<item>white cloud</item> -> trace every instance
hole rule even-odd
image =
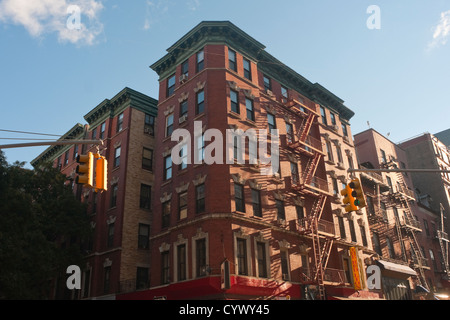
[[[430,50],[446,44],[450,36],[450,10],[448,11],[442,12],[440,16],[441,16],[439,23],[433,28],[434,31],[433,36],[433,40],[429,43],[428,48]]]
[[[200,6],[200,0],[189,0],[187,3],[188,8],[192,11],[196,11]]]
[[[94,44],[97,36],[101,34],[103,30],[103,26],[100,22],[98,16],[103,7],[101,0],[77,0],[68,2],[67,0],[0,0],[0,22],[17,25],[22,25],[29,33],[33,37],[41,37],[47,34],[56,33],[59,41],[80,44],[90,45]],[[71,16],[71,12],[67,10],[72,4],[79,8],[80,15],[79,20],[79,26],[75,29],[68,27],[68,20]]]
[[[149,30],[151,26],[160,20],[164,14],[168,12],[170,4],[168,0],[147,0],[146,3],[146,12],[143,29],[145,30]]]

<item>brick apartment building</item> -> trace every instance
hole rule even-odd
[[[105,100],[84,116],[88,125],[77,124],[63,136],[60,140],[103,140],[104,144],[99,147],[100,154],[108,159],[108,190],[99,194],[74,182],[77,155],[89,152],[97,152],[97,146],[80,144],[50,147],[31,162],[34,167],[42,161],[50,161],[69,177],[68,183],[72,183],[74,192],[79,200],[88,203],[88,213],[92,219],[93,237],[85,246],[86,252],[86,264],[80,267],[82,271],[82,290],[69,293],[65,286],[65,278],[60,280],[53,298],[92,299],[114,299],[117,293],[126,292],[148,287],[150,259],[149,238],[151,219],[151,197],[154,180],[153,173],[153,160],[155,121],[157,110],[157,101],[132,89],[125,88],[112,98]]]
[[[411,175],[422,209],[429,213],[429,219],[425,226],[425,236],[434,240],[436,244],[434,250],[432,245],[426,252],[431,261],[430,267],[436,279],[434,283],[438,290],[444,288],[449,289],[450,272],[448,264],[448,249],[450,225],[450,173],[445,172],[437,173],[431,173],[413,172]],[[400,146],[405,150],[410,166],[419,169],[425,169],[450,170],[450,153],[447,140],[448,130],[439,134],[445,142],[440,141],[436,136],[426,133],[401,143]]]
[[[418,201],[412,181],[412,173],[387,172],[379,173],[368,172],[360,174],[366,195],[368,215],[373,247],[377,253],[376,262],[383,266],[382,271],[385,296],[389,299],[409,299],[413,298],[409,289],[415,289],[417,284],[435,292],[439,291],[435,284],[441,287],[440,282],[430,270],[431,266],[434,262],[434,254],[441,252],[434,241],[430,240],[428,227],[434,218],[435,214]],[[400,146],[393,143],[373,129],[369,129],[354,136],[356,149],[361,168],[374,169],[403,169],[412,168],[406,151]]]
[[[337,221],[330,178],[336,176],[325,165],[325,153],[322,141],[328,130],[320,125],[320,105],[336,111],[343,125],[338,129],[340,145],[344,140],[347,159],[356,160],[349,125],[353,112],[344,106],[342,101],[320,85],[311,83],[265,51],[263,45],[229,22],[202,22],[175,43],[165,56],[150,67],[160,76],[160,83],[155,152],[155,169],[153,215],[150,241],[151,251],[150,290],[117,296],[118,299],[153,299],[163,297],[168,299],[279,298],[288,296],[293,299],[318,298],[330,298],[334,295],[353,294],[353,275],[349,259],[349,247],[365,247],[364,235],[360,233],[363,226],[367,234],[367,220],[356,216],[348,219],[360,226],[357,239],[346,240],[336,235]],[[260,172],[268,166],[260,162],[250,163],[252,149],[246,143],[244,163],[239,163],[239,154],[230,152],[236,160],[229,164],[205,164],[206,158],[215,147],[226,155],[226,149],[220,142],[227,129],[247,131],[251,129],[278,129],[280,140],[280,170],[269,175]],[[188,163],[173,164],[171,151],[179,142],[171,140],[176,129],[185,129],[184,135],[192,138],[179,152]],[[356,263],[364,285],[366,274],[360,249]],[[205,136],[195,136],[195,122],[200,123],[200,130]],[[202,162],[198,163],[190,156],[189,150]],[[214,139],[210,137],[211,129],[217,129]],[[269,141],[277,137],[268,134]]]

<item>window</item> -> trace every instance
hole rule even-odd
[[[107,246],[108,247],[112,247],[114,242],[114,233],[115,225],[114,223],[110,223],[108,226]]]
[[[88,298],[89,296],[90,287],[91,273],[90,269],[89,269],[84,272],[84,280],[83,293],[82,297],[84,298]]]
[[[199,163],[200,164],[203,162],[205,153],[205,143],[204,136],[202,135],[197,137],[197,159],[195,159],[195,163]]]
[[[123,126],[124,114],[122,113],[118,115],[117,120],[116,132],[120,132],[123,128]]]
[[[325,110],[323,107],[320,107],[320,111],[322,120],[322,123],[325,125],[327,125],[327,120]]]
[[[297,163],[291,162],[290,161],[291,175],[291,181],[293,185],[297,185],[299,182],[298,165]]]
[[[293,125],[290,123],[286,122],[286,133],[287,143],[294,143],[294,134]]]
[[[166,284],[170,283],[170,272],[169,255],[169,251],[165,251],[161,253],[161,280],[162,284]]]
[[[143,209],[150,210],[151,208],[151,186],[149,185],[141,184],[140,193],[140,208]]]
[[[203,50],[199,52],[198,52],[196,56],[196,67],[198,73],[204,69],[204,52]]]
[[[200,114],[204,112],[204,100],[205,96],[204,95],[204,91],[202,90],[196,94],[196,115]]]
[[[281,93],[283,97],[287,99],[288,97],[288,89],[286,87],[282,86],[281,87]]]
[[[244,191],[244,186],[236,183],[234,184],[235,200],[236,211],[243,212],[245,212],[245,208]]]
[[[111,208],[116,207],[117,201],[118,189],[118,185],[116,184],[115,183],[112,187],[111,195],[110,206]]]
[[[347,156],[347,158],[349,166],[350,169],[354,169],[353,160],[351,156]]]
[[[175,74],[171,76],[167,79],[167,89],[166,96],[168,97],[174,94],[175,88],[176,78]]]
[[[270,90],[271,92],[272,88],[271,83],[271,79],[269,77],[265,76],[263,76],[264,88],[266,90]]]
[[[430,235],[429,227],[428,225],[428,221],[424,219],[423,218],[424,227],[426,235],[427,236],[429,237]]]
[[[289,273],[289,255],[287,250],[281,250],[280,253],[281,264],[282,274],[282,278],[285,282],[286,281],[290,280]]]
[[[145,289],[149,287],[149,268],[137,267],[136,276],[136,290],[138,290]]]
[[[378,233],[375,233],[374,231],[372,239],[373,245],[375,252],[377,252],[381,257],[382,253],[380,243],[379,237]]]
[[[334,196],[339,196],[338,183],[336,178],[331,178],[332,181],[333,193]]]
[[[342,123],[341,126],[342,126],[343,136],[346,137],[348,136],[348,133],[346,124]]]
[[[238,240],[237,238],[237,253],[238,273],[240,275],[248,275],[247,258],[247,241],[244,239],[239,238]]]
[[[275,200],[276,202],[277,215],[277,219],[285,220],[286,219],[285,215],[285,211],[284,202],[280,200]]]
[[[349,224],[351,237],[351,241],[353,242],[357,242],[356,234],[355,230],[354,221],[353,219],[349,219]]]
[[[363,246],[367,246],[368,244],[367,240],[365,227],[362,224],[360,227],[361,238],[362,237]]]
[[[395,258],[395,254],[392,241],[389,237],[386,237],[386,242],[388,249],[389,257],[393,259]]]
[[[180,103],[180,118],[188,114],[188,100],[184,100],[184,101]]]
[[[248,59],[244,58],[243,59],[244,77],[250,80],[252,80],[251,73],[251,63]]]
[[[186,260],[186,246],[187,245],[183,244],[177,246],[177,280],[180,281],[186,280],[186,265],[187,267]]]
[[[171,204],[170,200],[165,202],[162,205],[162,228],[167,228],[170,224],[170,218]]]
[[[342,163],[343,165],[343,160],[341,148],[339,145],[336,145],[336,152],[338,159],[338,163]]]
[[[179,220],[187,218],[187,213],[188,199],[188,195],[186,191],[185,193],[183,193],[179,194],[179,211]]]
[[[103,281],[104,283],[103,290],[105,294],[109,293],[110,289],[110,283],[111,267],[109,266],[104,268],[104,277]]]
[[[171,135],[173,131],[174,121],[174,116],[175,115],[171,114],[166,117],[166,137],[172,136]]]
[[[116,148],[115,147],[114,154],[114,167],[118,167],[120,164],[121,147],[120,146]]]
[[[331,143],[328,141],[326,141],[326,146],[328,161],[333,162],[334,162],[332,148]]]
[[[179,166],[179,170],[183,170],[187,168],[188,162],[188,146],[187,144],[183,144],[180,149],[179,156],[181,160],[181,162]]]
[[[152,171],[152,164],[153,154],[153,150],[147,148],[143,148],[142,164],[142,168],[148,170]]]
[[[230,49],[228,49],[228,52],[229,68],[232,70],[236,72],[237,71],[236,56],[236,52]]]
[[[102,140],[104,139],[105,135],[106,124],[104,121],[101,125],[100,130],[100,137],[98,137]]]
[[[188,77],[189,71],[189,62],[187,59],[186,61],[182,63],[181,67],[181,71],[182,75],[186,76],[187,77]]]
[[[205,185],[203,184],[201,184],[196,186],[196,213],[201,213],[205,212]]]
[[[332,125],[336,125],[336,117],[334,113],[330,112],[330,116]]]
[[[261,200],[260,190],[252,189],[251,190],[252,194],[252,198],[253,212],[254,216],[262,217],[262,213]]]
[[[269,132],[272,132],[269,130],[275,130],[276,128],[276,119],[274,115],[269,113],[267,114],[268,120]]]
[[[196,271],[197,277],[205,276],[206,274],[206,266],[207,268],[206,259],[206,240],[207,239],[204,238],[196,240]]]
[[[253,104],[253,100],[246,98],[246,102],[247,118],[248,120],[255,121],[254,108]]]
[[[78,155],[79,146],[77,145],[75,145],[74,148],[73,156],[73,160],[77,160],[76,159]]]
[[[231,107],[231,111],[236,112],[234,113],[240,114],[239,99],[239,97],[238,92],[234,91],[235,90],[230,90],[230,95]]]
[[[154,135],[154,129],[155,117],[149,114],[145,114],[144,132],[144,133],[148,134],[152,136]]]
[[[65,153],[64,158],[64,166],[67,166],[69,161],[69,151],[68,149]]]
[[[346,239],[346,234],[344,221],[343,217],[339,216],[338,217],[338,221],[340,234],[340,238],[345,239]]]
[[[96,140],[97,136],[97,128],[94,128],[92,131],[92,139],[95,140]]]
[[[172,162],[171,155],[164,157],[164,180],[168,180],[172,178]]]
[[[257,254],[258,272],[258,276],[263,278],[267,278],[267,269],[266,250],[266,244],[263,242],[257,242]]]
[[[141,249],[149,249],[149,240],[150,230],[150,226],[146,224],[139,224],[138,233],[138,248]]]
[[[383,163],[387,163],[387,159],[385,151],[382,149],[380,149],[382,161]]]
[[[301,220],[305,218],[305,211],[304,207],[300,205],[296,205],[295,207],[297,216],[297,220]]]

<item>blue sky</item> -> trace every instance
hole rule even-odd
[[[158,99],[158,76],[148,67],[166,53],[166,49],[202,20],[228,20],[265,45],[268,52],[312,82],[317,82],[345,101],[345,105],[356,112],[350,123],[354,134],[372,127],[393,141],[398,142],[425,132],[435,133],[450,128],[450,40],[450,0],[416,1],[412,0],[380,1],[349,0],[343,1],[320,0],[316,1],[286,0],[273,1],[261,0],[137,0],[129,1],[107,0],[0,0],[0,130],[18,130],[62,135],[77,123],[85,123],[83,116],[105,99],[111,98],[126,86]],[[21,161],[30,162],[47,147],[4,149],[8,162]],[[366,22],[373,15],[366,10],[371,4],[380,7],[380,29],[369,29]],[[67,23],[75,12],[67,10],[70,5],[76,5],[80,10],[80,30],[70,30]],[[52,138],[17,134],[0,131],[0,138]],[[0,139],[0,145],[27,141]]]

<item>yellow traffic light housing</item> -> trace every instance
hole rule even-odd
[[[96,191],[106,191],[107,189],[107,159],[99,154],[95,154],[96,165],[95,172],[96,173],[95,180],[95,187]]]
[[[345,204],[345,210],[347,213],[352,211],[356,211],[357,209],[356,205],[355,204],[355,199],[352,195],[352,188],[348,185],[346,185],[345,189],[341,190],[341,195],[344,196],[343,201],[342,199],[344,206]]]
[[[75,183],[89,187],[93,187],[94,160],[94,156],[90,151],[88,154],[84,155],[78,155],[76,160],[79,164],[76,169],[76,172],[78,175],[75,180]]]
[[[366,207],[366,203],[364,195],[361,184],[359,179],[355,178],[350,182],[349,187],[354,190],[352,192],[352,197],[354,197],[354,205],[361,209],[365,207]]]

